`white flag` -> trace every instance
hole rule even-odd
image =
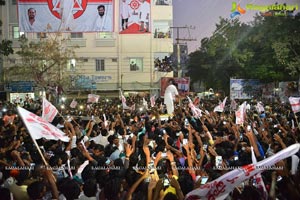
[[[27,128],[32,138],[36,140],[37,139],[44,138],[50,140],[60,140],[66,142],[70,141],[69,140],[69,136],[65,136],[65,133],[42,118],[20,107],[18,107],[18,112]]]
[[[241,105],[240,105],[237,111],[235,111],[236,120],[236,124],[239,125],[239,124],[243,124],[245,120],[246,110],[246,101]]]
[[[187,96],[189,102],[188,106],[189,106],[192,112],[194,117],[197,118],[201,117],[202,115],[202,111],[194,105],[190,98]]]
[[[122,94],[121,93],[122,105],[123,109],[131,109],[131,107],[127,106],[126,101],[126,99],[124,95]]]
[[[269,169],[275,164],[284,159],[293,155],[298,152],[300,148],[300,144],[298,143],[292,145],[269,157],[255,164],[249,164],[233,170],[214,180],[188,193],[185,198],[187,200],[202,199],[200,200],[207,199],[212,199],[221,200],[226,198],[230,192],[234,190],[234,188],[238,186],[243,182],[253,176],[264,171],[264,170]]]
[[[43,98],[42,114],[42,118],[49,122],[52,122],[56,115],[57,115],[58,111],[55,106],[50,103],[46,98]]]
[[[265,111],[264,107],[261,102],[258,102],[256,106],[256,108],[259,114]]]
[[[237,104],[235,100],[233,99],[231,100],[230,109],[232,110],[236,110],[237,106]]]
[[[224,102],[222,102],[217,106],[215,107],[213,111],[216,112],[223,112],[224,110],[227,99],[227,97],[225,97],[223,101]]]
[[[268,193],[267,191],[261,175],[261,173],[256,174],[253,178],[255,181],[255,187],[262,191],[263,193],[263,195],[264,199],[268,199]],[[251,151],[252,163],[255,164],[257,163],[257,161],[252,145],[251,147]]]
[[[88,101],[86,102],[91,103],[97,103],[100,97],[99,95],[92,94],[88,94]]]
[[[144,97],[143,98],[143,105],[146,110],[148,110],[148,104]]]
[[[155,99],[156,95],[153,95],[150,99],[151,108],[152,107],[156,106],[155,105]]]
[[[76,100],[74,99],[73,99],[70,105],[71,108],[76,108],[77,104],[78,104]]]
[[[294,113],[296,113],[300,111],[300,98],[298,97],[299,98],[293,97],[289,97],[289,101],[291,105],[291,107]]]

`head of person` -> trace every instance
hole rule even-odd
[[[40,199],[44,196],[47,190],[46,191],[46,186],[44,182],[42,181],[36,181],[32,183],[27,187],[27,192],[29,197],[33,200]]]
[[[101,17],[104,16],[105,12],[105,6],[103,5],[99,5],[97,8],[99,16]]]
[[[28,15],[29,19],[35,19],[36,11],[34,8],[29,8],[28,11]]]
[[[174,79],[171,79],[168,81],[169,85],[175,85],[176,84]]]

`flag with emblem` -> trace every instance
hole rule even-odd
[[[222,102],[217,106],[215,107],[213,111],[216,112],[223,112],[224,110],[227,99],[227,97],[225,97],[223,101],[224,102]]]
[[[65,133],[44,119],[30,112],[23,108],[19,107],[17,108],[18,112],[24,123],[28,131],[32,138],[32,139],[36,140],[42,138],[44,138],[50,140],[60,140],[64,142],[68,142],[69,141],[69,137],[65,135]]]
[[[289,97],[289,101],[293,112],[296,113],[300,111],[300,97]]]
[[[92,94],[88,94],[88,101],[86,102],[91,103],[97,103],[100,97],[99,95]]]
[[[55,117],[56,116],[58,112],[57,108],[53,105],[45,98],[43,98],[42,114],[42,118],[49,122],[52,122]]]
[[[71,108],[76,108],[77,104],[78,104],[76,100],[74,99],[73,99],[70,105]]]
[[[150,101],[151,107],[154,107],[155,105],[155,99],[156,95],[152,95],[154,96],[151,96]]]

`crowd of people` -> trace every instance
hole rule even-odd
[[[31,200],[44,199],[105,199],[109,200],[126,199],[150,200],[165,199],[194,199],[186,195],[196,188],[216,179],[236,167],[251,164],[251,147],[253,147],[255,155],[258,161],[262,160],[299,141],[299,129],[297,122],[297,116],[291,111],[291,107],[288,103],[264,102],[264,111],[258,111],[255,106],[258,102],[254,99],[248,102],[249,106],[246,113],[245,121],[242,126],[235,123],[235,111],[227,104],[223,112],[213,112],[214,107],[218,104],[217,100],[201,100],[197,107],[204,111],[201,117],[194,117],[187,99],[183,97],[174,103],[174,113],[166,116],[167,110],[161,99],[157,99],[155,106],[149,109],[123,110],[120,98],[86,105],[84,109],[66,107],[55,119],[52,124],[62,130],[69,138],[69,142],[43,139],[36,140],[36,146],[16,110],[16,104],[3,101],[0,105],[2,117],[0,123],[0,170],[0,199]],[[230,192],[228,199],[300,199],[299,161],[294,167],[290,157],[279,161],[276,165],[278,169],[266,170],[261,174],[267,193],[261,187],[257,187],[255,179],[250,178]],[[42,102],[38,100],[26,99],[22,107],[41,117],[42,111]],[[127,99],[128,105],[136,103],[143,107],[142,98],[136,97]]]
[[[166,57],[161,60],[158,58],[155,59],[154,63],[155,69],[156,71],[165,72],[169,72],[173,71],[172,64],[170,57],[164,56]]]

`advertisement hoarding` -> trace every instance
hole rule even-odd
[[[18,13],[20,32],[113,32],[114,12],[113,0],[18,0]]]

